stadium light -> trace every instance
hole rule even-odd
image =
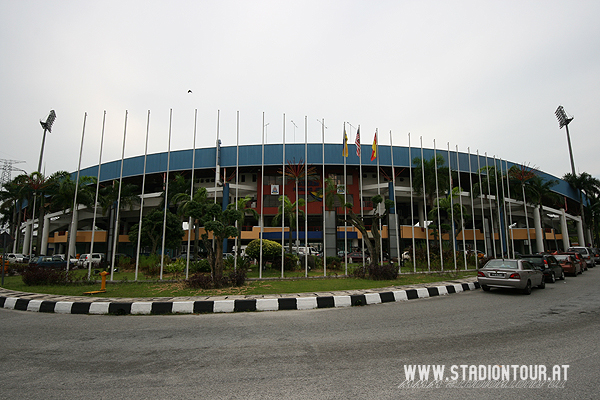
[[[568,144],[572,173],[575,178],[576,174],[574,163],[573,155],[568,126],[573,119],[573,117],[568,117],[564,110],[563,106],[559,106],[555,112],[555,114],[559,123],[559,129],[562,129],[563,125],[566,129],[566,132]]]

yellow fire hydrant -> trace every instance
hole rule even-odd
[[[110,272],[104,271],[100,273],[101,279],[101,286],[100,290],[96,291],[84,292],[84,294],[92,294],[105,293],[106,291],[106,276],[110,274],[108,273]]]
[[[101,291],[104,292],[106,291],[106,276],[110,274],[106,271],[104,271],[100,273],[101,277]]]

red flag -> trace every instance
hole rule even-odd
[[[372,146],[372,150],[371,161],[375,160],[377,156],[377,132],[375,132],[374,140]]]

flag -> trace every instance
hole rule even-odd
[[[344,157],[348,157],[348,138],[344,127],[343,149],[342,156]]]
[[[361,157],[361,153],[360,134],[360,125],[357,130],[355,142],[356,148],[356,153],[359,158]]]
[[[375,133],[374,140],[372,146],[372,150],[371,161],[375,160],[377,156],[377,133]]]

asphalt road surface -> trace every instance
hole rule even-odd
[[[384,399],[418,398],[437,399],[598,399],[600,362],[600,266],[578,276],[535,290],[530,296],[496,290],[486,293],[480,290],[431,298],[350,308],[222,314],[150,316],[124,316],[49,314],[0,309],[0,399]],[[444,376],[437,382],[431,374],[419,382],[418,371],[413,382],[406,382],[409,366],[420,366],[422,371],[444,368]],[[502,387],[488,387],[499,383],[498,375],[507,371],[511,374]]]

